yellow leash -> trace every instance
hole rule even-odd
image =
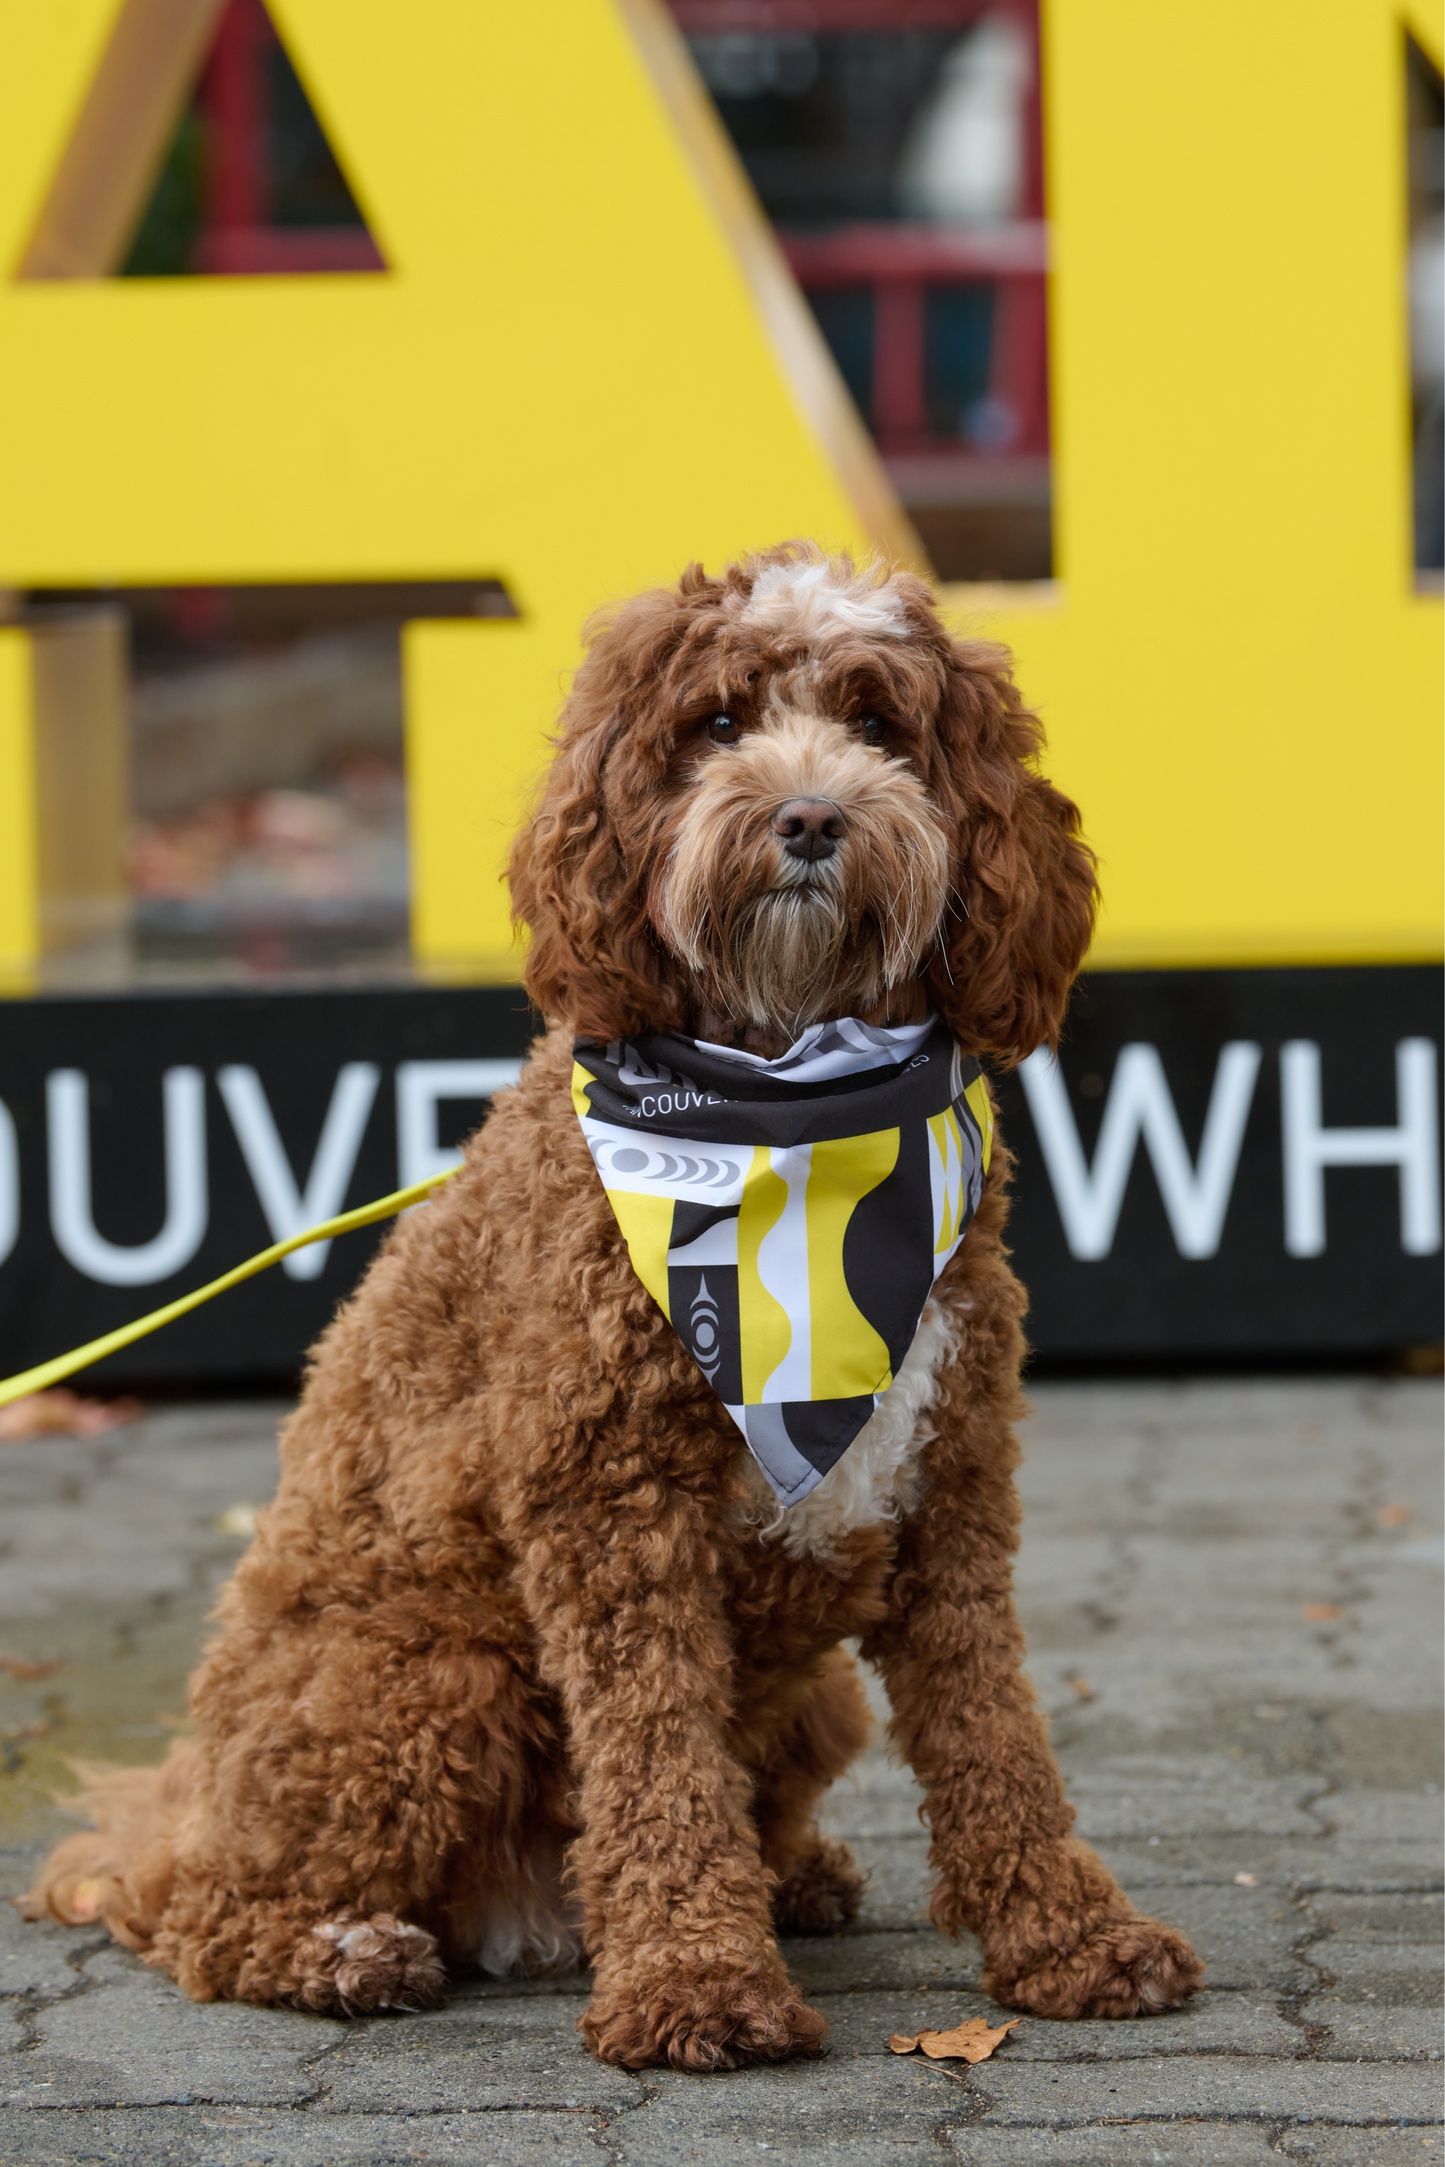
[[[295,1250],[382,1220],[422,1201],[459,1169],[451,1168],[441,1174],[343,1214],[262,1251],[215,1280],[128,1325],[0,1383],[0,1407],[50,1387],[96,1361],[136,1341],[277,1262]]]

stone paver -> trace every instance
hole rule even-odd
[[[974,1943],[947,1944],[927,1923],[926,1849],[915,1786],[875,1748],[828,1799],[825,1817],[872,1871],[862,1916],[847,1934],[788,1946],[789,1965],[831,2024],[827,2059],[706,2079],[600,2069],[576,2036],[587,1981],[463,1983],[446,2011],[348,2024],[286,2012],[194,2004],[99,1933],[26,1925],[0,1904],[0,2164],[112,2162],[129,2167],[378,2167],[408,2160],[634,2167],[761,2160],[859,2167],[940,2151],[984,2167],[1247,2167],[1280,2157],[1325,2167],[1441,2166],[1440,1389],[1431,1383],[1353,1381],[1044,1386],[1029,1437],[1020,1590],[1035,1676],[1086,1832],[1142,1906],[1188,1930],[1209,1965],[1209,1987],[1186,2011],[1145,2023],[1060,2025],[1027,2018],[991,2062],[968,2071],[890,2054],[886,2036],[989,2012]],[[184,1686],[215,1591],[243,1546],[245,1517],[274,1483],[274,1404],[173,1406],[104,1439],[0,1447],[0,1659],[0,1764],[0,1888],[21,1887],[41,1846],[66,1825],[55,1807],[71,1758],[155,1759],[184,1715]]]

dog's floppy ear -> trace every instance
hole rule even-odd
[[[1043,739],[1040,724],[1024,707],[1010,676],[1007,650],[981,642],[954,643],[936,727],[958,822],[960,856],[955,890],[928,982],[935,1004],[965,1047],[1012,1067],[1040,1045],[1056,1045],[1071,983],[1091,939],[1097,902],[1096,860],[1081,838],[1079,809],[1035,770]]]
[[[581,1034],[608,1040],[640,1028],[672,1028],[680,1010],[674,968],[653,935],[646,910],[646,888],[667,753],[651,742],[641,712],[654,638],[664,637],[676,612],[676,595],[641,596],[614,622],[602,626],[577,677],[533,815],[514,843],[509,869],[513,919],[531,932],[525,976],[530,999],[547,1016],[564,1020]]]

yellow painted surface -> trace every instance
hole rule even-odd
[[[18,626],[0,627],[0,993],[28,990],[28,974],[40,948],[40,931],[34,728],[34,682],[30,636]]]
[[[498,871],[588,612],[601,602],[797,531],[857,547],[910,538],[715,130],[709,134],[657,0],[441,0],[409,12],[379,0],[273,0],[273,14],[390,267],[384,275],[145,281],[15,279],[119,10],[118,0],[52,0],[0,10],[0,452],[0,584],[493,575],[507,582],[525,621],[411,627],[406,642],[417,948],[423,961],[480,975],[513,971]],[[1044,594],[951,594],[951,608],[1010,641],[1051,732],[1051,769],[1080,800],[1105,864],[1101,964],[1391,959],[1439,952],[1439,604],[1411,592],[1405,359],[1402,16],[1383,0],[1045,0],[1058,587]],[[1417,35],[1438,51],[1438,30],[1411,0]],[[9,902],[5,940],[27,920]]]
[[[214,37],[225,0],[128,0],[96,67],[47,192],[41,217],[32,226],[20,268],[21,276],[42,278],[103,276],[125,252],[163,164],[177,117]]]
[[[557,640],[548,626],[495,620],[479,623],[418,621],[404,627],[402,647],[411,860],[425,875],[412,884],[412,941],[419,958],[438,957],[449,976],[470,961],[469,976],[514,983],[522,976],[522,950],[512,942],[504,869],[513,834],[523,815],[545,751],[538,735],[554,717],[563,695]]]
[[[127,717],[127,632],[121,611],[103,608],[68,615],[24,634],[31,641],[32,718],[40,948],[50,954],[123,928],[130,914],[124,843],[129,820],[129,751]]]
[[[53,620],[43,627],[0,626],[0,993],[32,991],[38,958],[122,926],[130,907],[122,852],[128,809],[123,630],[118,612],[99,610]]]
[[[1015,647],[1021,681],[1048,724],[1050,772],[1078,799],[1101,857],[1105,904],[1094,960],[1103,966],[1397,960],[1441,954],[1441,600],[1413,593],[1406,328],[1403,28],[1399,11],[1376,0],[1045,0],[1057,594],[949,593],[956,615]],[[1418,9],[1415,34],[1439,56],[1436,12]]]
[[[408,642],[417,943],[421,957],[502,968],[509,935],[498,875],[522,777],[539,765],[583,619],[601,602],[799,531],[858,548],[910,535],[805,311],[778,272],[772,240],[743,195],[727,214],[713,200],[697,144],[686,150],[634,32],[613,0],[521,8],[512,0],[447,0],[410,12],[380,0],[275,0],[272,13],[390,267],[381,276],[16,282],[0,285],[4,492],[0,504],[0,584],[488,575],[504,580],[527,624],[420,629]],[[106,36],[117,0],[52,0],[0,12],[0,250],[12,273],[22,258]],[[676,40],[655,6],[627,0],[637,28],[676,60]]]

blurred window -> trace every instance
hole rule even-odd
[[[930,434],[939,438],[956,437],[985,447],[996,441],[1006,446],[1014,435],[1014,417],[1006,399],[990,398],[990,366],[993,336],[994,290],[989,285],[930,284],[925,291],[925,413]]]
[[[379,271],[386,267],[349,185],[262,0],[227,0],[207,62],[179,124],[121,272],[122,276]]]
[[[875,294],[873,286],[861,284],[817,289],[810,297],[816,317],[852,397],[863,415],[872,410],[875,336]]]
[[[1408,136],[1409,236],[1408,274],[1413,441],[1414,555],[1416,571],[1435,586],[1445,570],[1445,90],[1440,73],[1412,40],[1406,39]]]
[[[940,575],[955,578],[1036,578],[1051,574],[1046,346],[1037,10],[1030,0],[801,0],[671,0],[697,66]]]
[[[100,601],[124,609],[129,623],[130,963],[141,978],[262,976],[299,970],[408,972],[409,911],[400,628],[407,619],[515,615],[509,596],[495,579],[93,590],[34,590],[23,599],[29,623]]]

